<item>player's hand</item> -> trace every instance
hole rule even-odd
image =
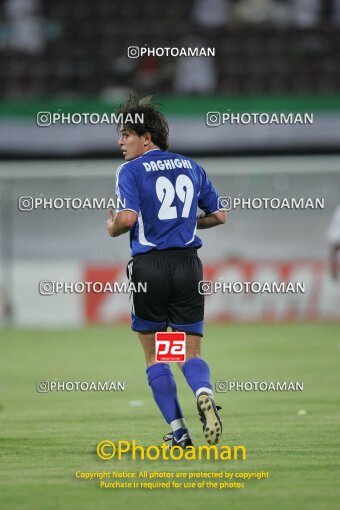
[[[330,271],[332,279],[335,281],[337,280],[340,272],[340,265],[337,259],[336,253],[337,255],[337,250],[335,250],[331,257],[330,264]]]
[[[108,209],[109,219],[107,220],[107,224],[108,224],[114,221],[116,214],[116,212],[115,214],[112,208],[110,208]]]
[[[112,236],[112,230],[114,223],[114,222],[116,215],[111,207],[108,211],[109,217],[109,218],[106,223],[107,225],[107,230],[110,236]]]

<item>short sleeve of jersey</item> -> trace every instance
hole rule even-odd
[[[134,211],[138,214],[140,210],[138,188],[135,175],[132,168],[128,166],[124,166],[119,167],[116,174],[116,184],[117,206],[117,211],[126,210],[130,210]]]
[[[203,210],[207,214],[211,214],[221,209],[219,206],[219,195],[218,193],[207,176],[206,173],[202,167],[199,167],[201,172],[201,184],[200,191],[198,199],[198,204],[199,208]]]

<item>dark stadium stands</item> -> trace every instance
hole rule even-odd
[[[132,83],[138,88],[138,74],[140,61],[132,60],[117,67],[117,61],[125,56],[128,46],[177,46],[189,34],[199,33],[207,46],[215,46],[218,78],[217,93],[223,94],[305,92],[334,92],[339,90],[340,84],[339,62],[340,58],[340,30],[331,21],[331,2],[325,2],[326,9],[318,27],[302,29],[292,25],[282,27],[271,24],[248,25],[232,19],[218,30],[198,30],[190,18],[193,1],[174,0],[164,3],[152,0],[119,2],[111,0],[83,0],[79,1],[51,0],[42,4],[45,44],[43,52],[30,54],[10,48],[7,42],[9,28],[2,3],[0,9],[0,93],[2,98],[51,96],[65,93],[75,95],[98,95],[108,87],[117,87]],[[159,78],[155,86],[159,92],[169,92],[173,90],[174,59],[170,57],[161,58]]]

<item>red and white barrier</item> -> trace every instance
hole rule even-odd
[[[327,320],[340,320],[340,282],[334,282],[329,275],[329,269],[325,261],[291,261],[287,262],[267,261],[251,261],[229,260],[212,265],[206,264],[204,270],[204,280],[226,282],[294,282],[303,282],[305,287],[305,293],[240,293],[218,292],[206,296],[205,317],[206,321],[221,320],[248,322],[264,321]],[[87,323],[100,323],[104,324],[129,320],[129,303],[127,294],[96,294],[90,292],[84,296],[84,318]],[[85,268],[83,277],[85,281],[98,281],[103,282],[122,281],[126,280],[125,266],[89,266]]]

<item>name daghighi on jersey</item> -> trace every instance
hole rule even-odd
[[[171,170],[177,168],[182,168],[191,169],[192,167],[190,160],[184,159],[174,158],[176,159],[168,159],[152,161],[150,163],[146,162],[143,162],[143,165],[147,172],[153,171],[164,170]]]

